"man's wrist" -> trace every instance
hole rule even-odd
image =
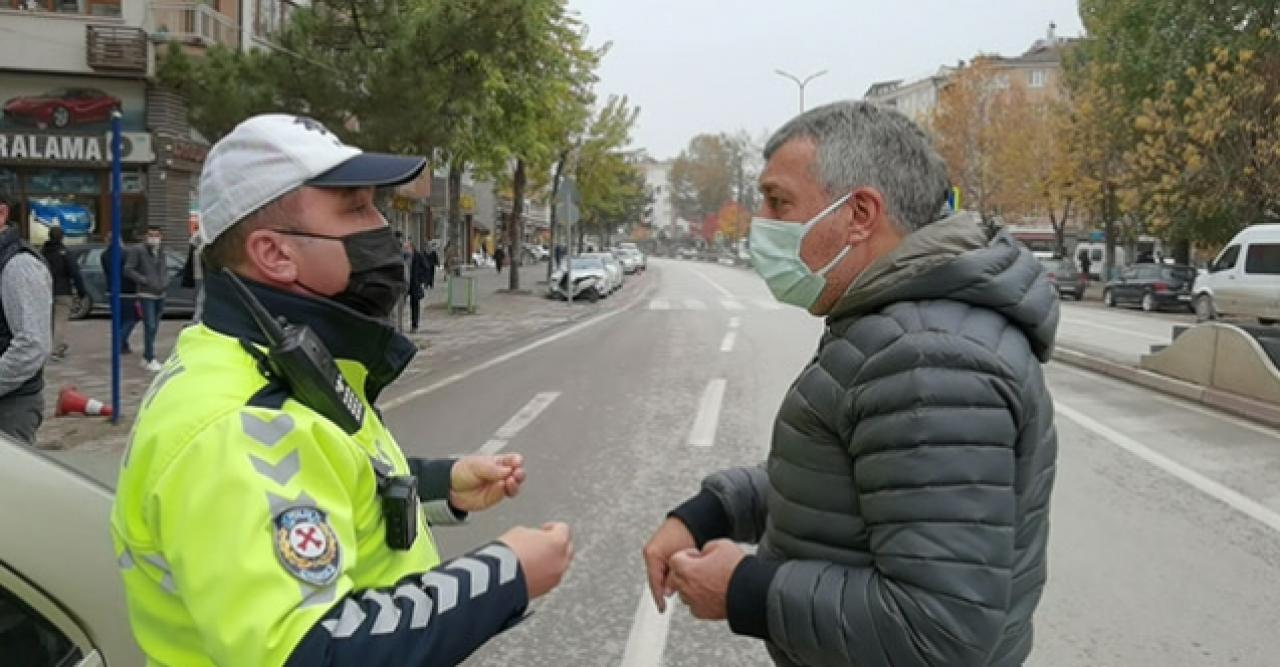
[[[709,490],[703,489],[697,494],[670,512],[667,516],[677,518],[687,527],[694,538],[696,545],[700,549],[709,541],[730,536],[730,519],[718,497]]]
[[[747,556],[736,567],[731,577],[726,598],[726,609],[730,629],[736,634],[769,640],[768,615],[768,592],[782,563],[754,556]]]

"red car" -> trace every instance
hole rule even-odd
[[[121,108],[121,101],[100,90],[89,88],[58,88],[37,96],[11,98],[4,104],[3,111],[6,118],[14,122],[32,123],[42,128],[47,127],[63,128],[73,125],[108,121],[113,110]]]

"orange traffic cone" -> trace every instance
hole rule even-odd
[[[63,416],[73,414],[81,414],[89,416],[112,416],[112,409],[99,401],[88,397],[78,392],[75,386],[65,386],[60,391],[55,416]]]

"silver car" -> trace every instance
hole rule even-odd
[[[623,247],[615,252],[619,257],[627,273],[634,273],[646,270],[647,266],[647,261],[645,255],[637,249]]]
[[[32,666],[107,667],[143,665],[144,659],[130,632],[122,585],[108,528],[112,493],[102,485],[0,434],[0,466],[5,480],[0,486],[0,583],[0,664]]]
[[[623,287],[625,280],[625,271],[619,259],[611,252],[603,252],[599,253],[594,253],[584,254],[583,257],[600,259],[604,264],[605,268],[609,275],[611,283],[609,294],[615,292]]]
[[[573,283],[573,299],[594,302],[607,296],[612,289],[612,280],[603,261],[597,257],[588,257],[574,256],[568,263],[568,267],[563,265],[552,273],[549,285],[549,297],[568,300],[569,289],[568,285],[569,273],[566,269],[571,267]]]

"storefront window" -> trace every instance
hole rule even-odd
[[[29,170],[27,180],[27,189],[29,193],[81,194],[96,195],[100,193],[98,177],[99,172],[87,170],[55,169]]]
[[[0,193],[7,194],[15,197],[21,192],[20,181],[18,172],[12,169],[0,167]]]

